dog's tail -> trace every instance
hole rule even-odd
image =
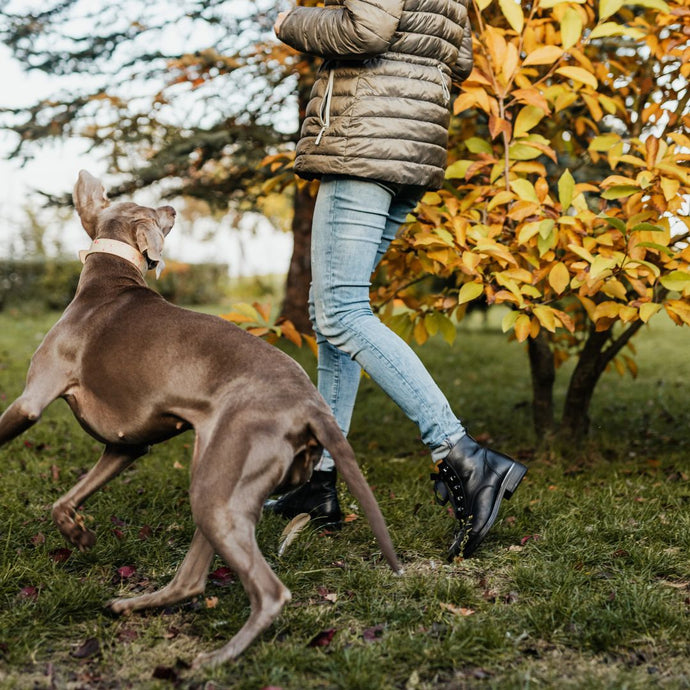
[[[371,528],[384,556],[394,572],[398,573],[402,572],[383,516],[376,500],[358,465],[352,448],[335,421],[333,417],[327,414],[316,414],[309,422],[312,432],[316,438],[329,452],[333,458],[336,468],[346,483],[350,491],[360,504],[370,524]]]

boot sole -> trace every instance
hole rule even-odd
[[[517,489],[519,485],[526,473],[528,468],[520,463],[514,461],[501,484],[491,513],[483,528],[473,540],[467,544],[463,552],[463,557],[469,557],[479,546],[493,525],[498,515],[501,503],[504,497],[509,500]],[[451,553],[451,561],[454,556]],[[470,550],[467,546],[471,546]]]

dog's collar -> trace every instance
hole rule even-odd
[[[79,251],[79,257],[83,265],[89,255],[95,253],[105,253],[117,256],[126,260],[138,268],[143,277],[148,269],[148,262],[144,255],[136,249],[128,244],[117,240],[99,238],[93,241],[89,249]]]

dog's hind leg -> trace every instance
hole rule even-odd
[[[144,608],[165,606],[203,592],[205,588],[209,567],[214,555],[214,549],[197,528],[194,535],[188,552],[170,583],[160,590],[135,597],[115,599],[107,605],[116,613],[123,613]]]
[[[255,535],[255,526],[261,514],[263,502],[273,486],[277,484],[292,458],[292,451],[283,440],[269,434],[252,433],[252,429],[243,428],[245,438],[239,439],[235,436],[232,449],[225,442],[219,450],[206,452],[192,478],[190,490],[190,501],[195,522],[215,550],[238,576],[249,598],[252,612],[244,625],[225,646],[213,652],[199,655],[194,662],[195,667],[206,665],[214,666],[239,656],[261,632],[269,627],[291,596],[289,591],[272,571],[259,549]],[[243,443],[249,446],[244,453],[238,446]]]
[[[54,503],[52,510],[52,517],[58,528],[68,541],[77,546],[82,550],[92,547],[96,540],[95,535],[84,526],[83,521],[76,511],[79,505],[101,487],[121,472],[136,459],[148,452],[148,446],[135,446],[107,445],[103,454],[93,468],[85,475],[79,481],[74,487]]]

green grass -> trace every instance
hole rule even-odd
[[[186,495],[193,438],[189,433],[160,446],[87,502],[84,515],[99,537],[91,553],[69,552],[50,520],[50,505],[96,460],[101,447],[83,432],[61,400],[48,409],[40,423],[0,451],[0,688],[261,688],[273,685],[287,689],[336,688],[347,690],[387,688],[456,690],[462,688],[690,688],[690,537],[688,332],[660,320],[637,338],[639,380],[605,374],[592,404],[593,429],[586,443],[562,456],[556,450],[540,451],[531,430],[527,360],[523,347],[506,341],[493,314],[487,326],[477,317],[461,327],[455,347],[432,341],[419,352],[471,431],[526,461],[531,470],[513,499],[503,505],[496,525],[475,558],[448,565],[443,558],[454,524],[446,509],[433,504],[428,477],[430,463],[414,427],[369,379],[363,380],[350,438],[375,491],[407,573],[393,578],[382,562],[363,516],[331,535],[307,529],[280,559],[276,553],[283,522],[269,515],[257,527],[261,549],[294,598],[278,619],[239,660],[213,672],[193,673],[185,667],[198,652],[221,646],[245,621],[249,604],[239,583],[210,584],[205,596],[170,608],[115,619],[103,610],[108,599],[165,585],[185,553],[193,530]],[[58,315],[24,316],[0,313],[0,406],[3,410],[21,390],[30,354]],[[319,632],[335,630],[327,646],[309,646]],[[292,352],[314,375],[314,363],[306,352]],[[347,512],[359,513],[344,488],[340,496]],[[557,399],[562,401],[568,366],[559,375]],[[137,570],[126,580],[117,573],[125,565]]]

